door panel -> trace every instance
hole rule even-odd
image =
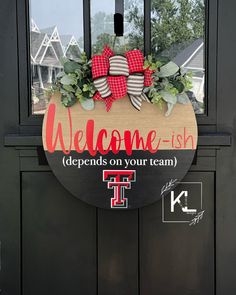
[[[22,174],[22,238],[23,294],[26,295],[77,294],[93,295],[96,293],[96,209],[81,202],[73,197],[60,185],[52,174],[48,172],[30,172]]]
[[[206,60],[208,90],[207,112],[205,116],[198,117],[200,139],[196,159],[196,165],[191,168],[193,172],[189,173],[184,181],[203,181],[203,194],[206,213],[203,220],[195,227],[191,228],[183,224],[162,224],[161,219],[161,202],[137,211],[123,212],[111,212],[91,207],[72,197],[55,179],[48,166],[39,166],[37,148],[41,146],[41,129],[42,117],[31,116],[28,58],[26,4],[26,0],[1,0],[0,5],[0,51],[2,58],[0,62],[1,89],[0,128],[0,165],[1,169],[0,188],[0,293],[6,295],[72,294],[87,295],[119,294],[124,295],[209,295],[235,295],[236,291],[235,271],[236,265],[235,253],[236,245],[235,231],[236,185],[235,112],[236,108],[235,91],[235,76],[236,60],[234,56],[236,50],[235,33],[235,21],[236,0],[207,0],[208,12]],[[85,52],[90,52],[90,15],[89,1],[84,0],[85,24]],[[145,23],[149,24],[150,16],[149,12],[151,1],[145,1]],[[145,30],[145,40],[146,52],[150,49],[150,36],[148,24]],[[226,134],[229,143],[222,142],[222,133]],[[202,136],[208,139],[203,144]]]
[[[98,214],[98,294],[101,295],[138,295],[138,266],[139,262],[138,255],[138,210],[124,211],[112,211],[99,209]]]
[[[95,294],[103,295],[114,294],[130,295],[163,294],[169,295],[184,294],[199,294],[204,295],[214,294],[214,172],[192,172],[187,175],[184,182],[203,182],[203,204],[205,212],[203,220],[195,226],[177,223],[166,224],[162,222],[162,201],[139,210],[123,211],[96,210],[73,197],[67,192],[50,172],[24,172],[22,176],[22,254],[23,276],[23,295],[52,294]],[[195,190],[191,198],[198,198],[199,191]]]
[[[208,172],[192,172],[185,177],[184,182],[203,182],[203,208],[205,211],[203,219],[196,226],[189,226],[189,224],[173,223],[162,223],[162,202],[158,202],[154,205],[141,209],[140,218],[140,257],[141,279],[140,283],[141,287],[141,294],[156,295],[156,294],[167,295],[175,295],[179,294],[188,295],[207,295],[214,294],[214,173]],[[191,198],[198,198],[198,193],[195,189]],[[180,185],[184,190],[184,183]]]

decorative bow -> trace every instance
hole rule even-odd
[[[143,101],[150,102],[149,100],[143,91],[144,87],[152,85],[152,76],[153,72],[149,68],[144,71],[144,56],[140,50],[132,50],[126,53],[125,57],[120,55],[114,55],[114,52],[106,45],[101,55],[95,55],[92,59],[92,73],[94,81],[94,84],[97,90],[94,96],[94,100],[103,100],[105,103],[107,112],[111,109],[112,103],[116,100],[122,98],[128,94],[132,105],[138,110],[140,110]]]

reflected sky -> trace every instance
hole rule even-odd
[[[39,28],[44,28],[52,26],[57,25],[59,30],[60,34],[73,34],[77,38],[81,37],[83,33],[83,11],[82,0],[68,0],[64,1],[52,0],[31,0],[31,6],[30,8],[31,16],[37,24]],[[102,11],[106,13],[110,13],[112,8],[108,5],[108,1],[93,1],[93,11]]]

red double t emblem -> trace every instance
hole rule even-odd
[[[109,189],[113,189],[113,198],[111,198],[111,208],[128,208],[128,198],[125,197],[125,190],[127,189],[131,189],[131,183],[136,181],[136,171],[134,170],[104,170],[103,173],[103,181],[108,183],[107,184],[107,188]]]

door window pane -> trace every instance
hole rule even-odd
[[[204,0],[152,0],[151,23],[151,43],[153,55],[173,61],[187,71],[191,71],[193,75],[193,88],[189,95],[192,100],[197,100],[199,107],[197,113],[204,113],[204,93],[205,71],[205,67],[204,63],[205,59],[204,35],[205,31],[205,7]]]
[[[112,46],[114,39],[114,22],[115,4],[115,0],[105,0],[99,1],[95,0],[91,0],[91,32],[92,50],[92,54],[98,54],[102,52],[104,45],[108,45],[112,47]]]
[[[70,0],[66,1],[50,0],[30,0],[30,13],[31,23],[30,42],[32,89],[32,114],[43,114],[48,104],[47,90],[55,81],[56,76],[61,70],[61,58],[66,57],[72,59],[79,57],[84,46],[83,41],[83,0]],[[205,11],[204,0],[152,0],[151,13],[151,44],[152,54],[157,57],[172,60],[184,69],[193,73],[193,88],[190,97],[198,101],[202,112],[204,111],[205,53],[204,39]],[[114,17],[116,0],[105,0],[101,1],[91,0],[91,40],[92,54],[100,54],[105,44],[113,47],[114,39]],[[137,48],[144,50],[144,0],[124,0],[124,37],[117,38],[115,45],[116,52]]]
[[[130,49],[139,49],[144,50],[144,44],[144,1],[142,0],[124,0],[124,37],[118,37],[114,40],[115,37],[114,32],[114,22],[115,6],[115,2],[120,0],[107,0],[100,2],[96,0],[91,0],[91,25],[92,47],[92,54],[100,54],[106,44],[113,48],[118,53],[122,53]]]
[[[81,52],[83,49],[83,0],[69,0],[65,1],[51,0],[30,0],[30,17],[31,21],[30,34],[31,75],[32,107],[32,114],[44,114],[48,102],[47,89],[55,83],[56,76],[61,70],[61,59],[66,58],[74,59],[79,57]]]
[[[125,47],[126,50],[139,49],[143,51],[144,51],[144,1],[142,0],[125,0],[124,3],[124,22],[125,20],[124,32],[126,48]]]

